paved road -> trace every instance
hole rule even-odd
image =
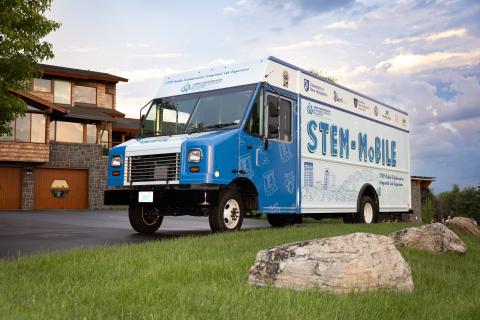
[[[0,212],[0,258],[9,258],[32,253],[74,248],[125,243],[138,243],[155,240],[163,240],[181,236],[209,234],[210,230],[208,223],[208,218],[183,216],[179,217],[166,217],[158,231],[152,235],[141,235],[136,233],[131,229],[128,219],[128,214],[126,210],[114,210],[112,211],[34,211]],[[261,228],[270,227],[265,220],[254,219],[245,219],[242,229]]]

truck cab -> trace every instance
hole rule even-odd
[[[208,216],[212,231],[231,231],[240,229],[244,217],[247,213],[254,214],[258,212],[282,214],[299,213],[296,192],[296,111],[295,96],[264,81],[246,80],[253,72],[258,78],[259,70],[266,67],[266,61],[262,60],[253,65],[237,66],[166,78],[156,97],[142,109],[139,133],[137,137],[111,149],[109,155],[108,184],[116,189],[105,191],[105,205],[128,205],[131,225],[137,232],[148,233],[158,230],[165,215],[185,215]],[[229,82],[228,86],[219,84]]]

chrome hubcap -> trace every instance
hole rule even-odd
[[[364,207],[363,211],[363,215],[364,217],[365,223],[369,224],[373,222],[373,209],[372,205],[368,202],[367,202]]]
[[[238,203],[235,199],[231,199],[226,202],[224,207],[223,214],[225,226],[229,229],[233,229],[238,225],[240,214],[240,208]]]
[[[159,220],[160,216],[157,208],[142,208],[142,219],[145,225],[151,226],[155,224]]]

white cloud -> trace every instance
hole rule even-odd
[[[128,78],[130,83],[135,82],[139,82],[156,79],[160,79],[167,75],[180,72],[180,70],[175,69],[168,67],[151,67],[153,68],[127,70],[115,71],[114,74],[121,74],[123,77]]]
[[[258,5],[257,4],[256,2],[251,0],[239,0],[232,5],[225,6],[223,9],[223,13],[226,14],[236,14],[240,12],[244,12],[247,10],[251,10]]]
[[[79,53],[90,53],[99,51],[99,49],[98,47],[90,46],[68,46],[65,51]]]
[[[426,41],[430,42],[452,37],[464,37],[467,33],[467,29],[463,28],[459,28],[457,29],[452,29],[441,32],[428,34],[419,36],[402,38],[395,39],[391,39],[387,38],[384,42],[386,44],[398,44],[403,42],[407,42]]]
[[[137,54],[130,56],[133,58],[149,58],[164,59],[181,58],[186,57],[189,55],[182,53],[178,53],[172,52],[174,53],[151,53],[141,54]]]
[[[353,21],[348,21],[344,20],[340,21],[334,22],[324,27],[327,29],[350,29],[352,30],[357,29],[357,24]]]
[[[127,42],[126,47],[131,48],[149,48],[150,46],[150,44],[146,43],[128,43]]]
[[[407,53],[398,55],[388,60],[380,62],[376,65],[376,69],[384,70],[390,73],[405,74],[417,73],[428,70],[440,68],[452,68],[464,66],[469,66],[480,63],[480,49],[478,50],[463,52],[435,52],[424,55]]]
[[[317,34],[310,40],[303,41],[295,43],[289,45],[272,47],[267,50],[276,51],[289,51],[308,48],[327,45],[338,45],[347,44],[348,42],[344,40],[336,38],[321,34]]]
[[[225,59],[220,58],[212,60],[207,63],[207,66],[200,66],[194,69],[208,67],[213,67],[225,65],[234,63],[236,61],[232,59]]]

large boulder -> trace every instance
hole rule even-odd
[[[478,236],[480,236],[480,231],[477,225],[473,219],[462,217],[455,217],[453,218],[448,220],[447,227],[454,231],[455,233],[472,234]]]
[[[379,289],[384,289],[405,292],[412,292],[414,287],[410,268],[394,245],[392,239],[386,236],[363,233],[356,233],[343,236],[305,241],[283,245],[258,252],[255,264],[250,268],[249,283],[256,286],[269,286],[289,288],[298,290],[313,289],[337,293],[372,291]]]
[[[434,253],[451,253],[462,254],[466,252],[466,247],[464,243],[456,234],[440,223],[434,223],[418,227],[413,227],[396,231],[390,235],[396,245],[414,248],[428,251]]]

